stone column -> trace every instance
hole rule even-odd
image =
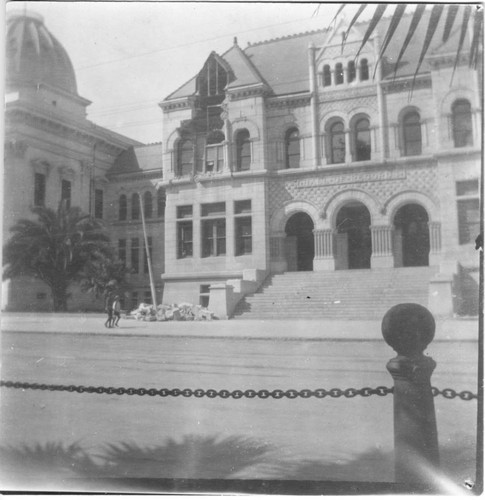
[[[388,267],[388,268],[393,267],[394,262],[392,250],[393,230],[392,226],[383,225],[381,226],[371,226],[372,245],[371,268]]]
[[[353,159],[351,149],[351,143],[352,133],[351,129],[347,129],[344,131],[345,137],[345,163],[349,163],[353,161]]]
[[[430,245],[429,264],[433,266],[435,265],[439,265],[441,257],[441,223],[437,221],[428,222],[429,231]]]
[[[332,229],[313,229],[314,238],[315,256],[314,255],[313,267],[315,271],[326,270],[335,270],[335,262],[333,250],[334,235]]]
[[[286,271],[287,267],[286,259],[285,254],[285,243],[286,233],[282,232],[270,236],[270,267],[272,272],[282,272]]]

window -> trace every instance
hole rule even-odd
[[[369,78],[369,70],[368,63],[367,59],[362,59],[360,63],[360,80],[363,81],[368,80]]]
[[[479,191],[479,182],[477,178],[474,180],[456,182],[457,205],[458,215],[458,225],[459,245],[466,244],[473,242],[480,232],[480,204],[478,195]]]
[[[403,131],[404,153],[405,156],[421,155],[422,150],[422,144],[421,131],[420,116],[417,112],[413,111],[406,114],[403,119]]]
[[[199,74],[197,80],[197,88],[199,95],[206,97],[209,96],[217,96],[223,94],[225,86],[227,85],[228,79],[228,74],[224,67],[213,57],[209,58],[201,72]]]
[[[250,135],[247,130],[242,130],[237,134],[236,143],[236,151],[237,163],[236,167],[238,171],[250,170],[251,158],[251,150]]]
[[[343,67],[342,63],[337,63],[335,67],[335,83],[336,85],[343,84],[344,80],[344,74]]]
[[[244,200],[240,201],[236,201],[234,205],[235,221],[235,247],[236,255],[244,255],[252,253],[252,217],[247,214],[251,214],[251,200]]]
[[[330,66],[328,65],[324,65],[323,70],[323,85],[324,87],[332,85],[331,84],[331,73]]]
[[[361,161],[370,160],[371,156],[370,129],[369,119],[363,118],[356,122],[355,127],[354,135],[355,143],[355,161]]]
[[[94,210],[94,214],[95,218],[102,219],[103,217],[103,190],[97,189],[95,191]]]
[[[137,238],[132,238],[131,241],[131,272],[136,275],[139,271],[139,239]]]
[[[207,308],[209,306],[210,290],[210,284],[202,284],[204,285],[200,285],[199,292],[199,304],[203,307]]]
[[[206,151],[205,168],[205,172],[212,172],[216,171],[219,172],[223,170],[224,162],[223,147],[222,142],[224,142],[225,138],[224,134],[221,131],[217,130],[210,133],[207,138]]]
[[[133,291],[131,294],[131,309],[133,310],[138,308],[138,293],[137,291]]]
[[[299,168],[300,164],[300,143],[299,132],[297,128],[292,128],[287,131],[285,139],[285,152],[286,160],[285,158],[286,168]]]
[[[147,256],[146,248],[145,246],[144,253],[144,273],[147,274],[149,273],[148,259]],[[147,237],[148,243],[148,250],[150,257],[150,261],[152,261],[153,254],[152,251],[152,238],[153,237],[149,236]]]
[[[160,188],[157,192],[157,213],[158,217],[164,217],[165,212],[166,200],[165,194],[163,190]]]
[[[454,146],[458,147],[473,146],[472,116],[470,103],[466,100],[457,100],[452,107],[452,122]]]
[[[119,239],[118,242],[118,258],[126,267],[126,239]]]
[[[347,79],[348,83],[350,83],[354,81],[356,77],[356,70],[355,63],[354,61],[350,61],[348,64],[347,69]]]
[[[119,220],[122,221],[126,221],[127,219],[127,198],[125,194],[122,194],[119,198]]]
[[[69,209],[71,206],[71,182],[66,180],[62,180],[61,187],[61,199],[65,204],[66,209]]]
[[[35,173],[34,182],[34,206],[45,206],[46,188],[46,176],[43,174]]]
[[[152,195],[151,193],[147,191],[144,195],[144,214],[145,218],[151,218],[153,214],[153,206]]]
[[[139,220],[140,216],[140,198],[138,194],[134,193],[132,196],[131,203],[132,205],[131,210],[131,214],[132,220]]]
[[[341,122],[335,122],[330,128],[330,134],[331,156],[330,161],[332,164],[345,162],[345,139],[344,124]]]
[[[226,232],[225,209],[225,202],[218,202],[220,203],[203,204],[201,208],[202,224],[202,257],[226,255]]]
[[[175,173],[179,176],[190,175],[193,173],[194,153],[194,148],[193,141],[189,139],[182,139],[178,144],[177,172]]]
[[[192,257],[193,253],[193,232],[192,211],[192,206],[189,205],[177,207],[177,258],[181,258]]]

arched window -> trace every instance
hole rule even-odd
[[[335,83],[336,85],[343,84],[344,80],[344,74],[343,67],[342,63],[337,63],[335,67]]]
[[[193,141],[189,139],[182,139],[178,144],[177,171],[177,176],[189,175],[193,173],[194,151]]]
[[[354,148],[355,146],[354,155],[355,161],[361,161],[370,160],[371,156],[370,126],[369,120],[366,118],[361,118],[355,123],[354,136]]]
[[[323,70],[323,85],[324,87],[332,85],[331,84],[331,73],[330,66],[328,65],[324,65]]]
[[[369,78],[369,70],[368,63],[367,59],[362,59],[360,63],[360,80],[363,81],[368,80]]]
[[[345,162],[345,139],[344,124],[339,121],[330,126],[330,146],[331,156],[330,161],[332,164]]]
[[[143,203],[144,207],[144,214],[145,218],[151,218],[153,214],[153,206],[152,195],[151,193],[147,191],[144,195]]]
[[[121,194],[119,198],[119,220],[122,221],[126,221],[127,219],[127,198],[125,194]]]
[[[163,217],[165,213],[166,199],[164,191],[160,188],[157,192],[157,213],[158,217]]]
[[[473,136],[472,121],[471,106],[468,100],[456,100],[452,107],[452,122],[454,145],[456,147],[464,147],[473,145]]]
[[[135,192],[132,196],[131,201],[132,206],[131,207],[131,214],[132,220],[139,220],[140,216],[140,199],[138,194]]]
[[[349,61],[347,68],[347,75],[348,75],[347,79],[348,83],[350,83],[354,81],[356,77],[356,71],[355,62],[353,61]]]
[[[244,129],[244,130],[239,131],[236,137],[236,167],[238,171],[250,170],[251,158],[251,150],[250,135],[248,130]]]
[[[300,164],[300,143],[299,132],[297,128],[291,128],[286,132],[285,141],[285,161],[287,169],[292,168],[299,168]]]
[[[411,111],[404,116],[402,121],[403,131],[403,152],[405,156],[421,155],[422,151],[422,141],[421,132],[420,115],[415,111]]]

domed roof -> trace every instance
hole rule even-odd
[[[6,47],[7,79],[7,84],[14,86],[29,83],[35,84],[44,83],[64,90],[77,96],[77,88],[75,74],[72,64],[66,51],[62,46],[45,27],[42,16],[29,12],[9,12],[7,19]]]

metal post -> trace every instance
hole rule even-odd
[[[139,193],[140,206],[142,221],[142,223],[144,238],[146,255],[149,274],[150,285],[152,300],[152,304],[155,309],[157,305],[156,300],[156,295],[153,277],[152,270],[150,251],[148,245],[148,239],[146,229],[144,211],[143,198],[141,193]]]
[[[388,362],[387,368],[394,380],[394,427],[395,449],[395,481],[401,483],[432,483],[439,466],[439,454],[435,411],[430,379],[436,364],[433,359],[423,354],[424,350],[434,337],[435,323],[433,316],[424,306],[409,303],[394,306],[385,315],[382,322],[382,333],[385,340],[399,355]]]

